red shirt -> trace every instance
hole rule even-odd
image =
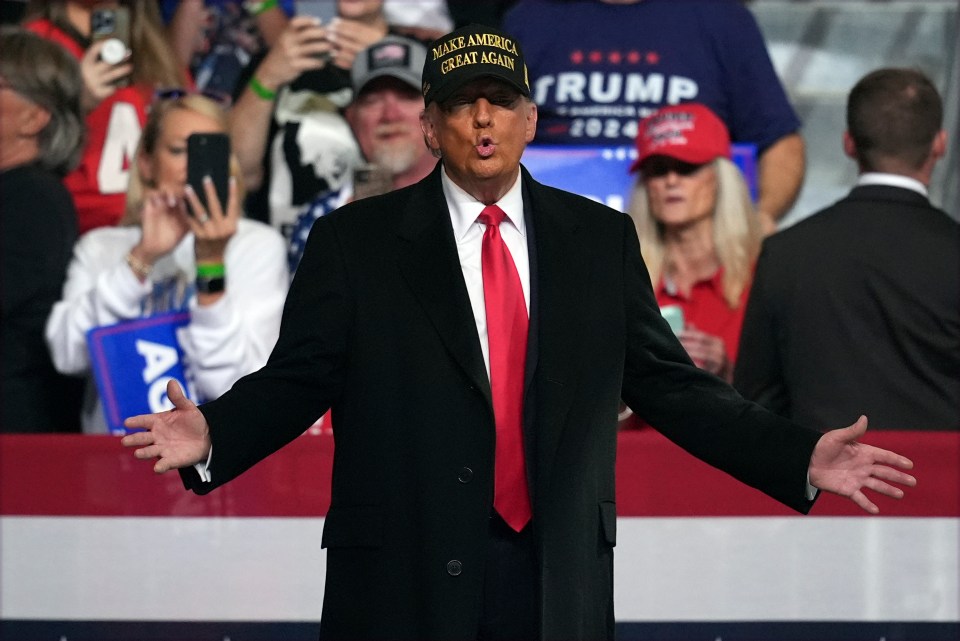
[[[749,283],[741,294],[739,305],[736,309],[731,309],[724,297],[722,288],[723,268],[720,268],[713,277],[693,284],[689,297],[684,297],[678,292],[671,293],[669,288],[662,278],[655,291],[657,301],[660,306],[677,305],[683,310],[685,325],[694,327],[702,332],[722,338],[725,344],[727,355],[732,367],[736,359],[744,313],[749,292]]]
[[[735,309],[731,309],[724,298],[722,286],[723,271],[721,267],[711,278],[695,283],[691,289],[689,297],[684,297],[678,292],[671,293],[662,278],[655,290],[656,299],[660,306],[675,305],[682,309],[686,328],[692,326],[705,333],[723,338],[728,359],[732,368],[737,355],[743,318],[750,287],[750,282],[740,296],[739,306]],[[648,426],[634,414],[620,421],[620,429],[638,429]]]
[[[134,168],[136,150],[152,96],[152,88],[129,86],[119,89],[85,116],[87,137],[79,166],[64,178],[64,184],[72,195],[77,213],[79,230],[81,234],[95,227],[116,225],[123,215],[130,170]],[[84,47],[74,38],[49,20],[39,19],[26,24],[26,28],[47,39],[62,45],[79,60],[84,54]]]

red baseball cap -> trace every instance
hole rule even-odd
[[[636,139],[637,159],[630,167],[630,173],[635,172],[646,158],[657,155],[667,156],[690,164],[704,164],[720,157],[730,158],[730,138],[727,128],[717,115],[704,105],[697,103],[685,103],[662,108],[641,121]]]

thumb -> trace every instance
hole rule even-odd
[[[81,60],[93,62],[97,60],[101,50],[104,45],[105,40],[98,40],[91,45],[84,53]]]
[[[856,440],[862,437],[867,432],[868,420],[865,415],[861,415],[855,423],[845,428],[846,435],[852,440]]]
[[[170,379],[167,384],[167,395],[169,399],[174,405],[176,409],[185,410],[195,407],[195,404],[188,398],[187,398],[178,382],[174,379]]]

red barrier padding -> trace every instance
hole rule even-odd
[[[177,474],[154,475],[151,462],[137,460],[115,437],[71,435],[0,435],[0,515],[95,516],[311,517],[323,516],[329,506],[333,440],[329,434],[305,435],[227,485],[202,498],[185,491]],[[688,455],[653,430],[620,433],[617,470],[619,515],[628,517],[757,516],[793,515],[792,511]],[[869,431],[864,442],[900,452],[914,461],[918,485],[901,501],[874,495],[884,517],[957,517],[960,513],[960,432]],[[849,501],[828,495],[821,498],[811,513],[817,516],[856,516],[865,514]]]

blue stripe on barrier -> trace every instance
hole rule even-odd
[[[785,622],[621,622],[617,624],[617,641],[918,641],[955,641],[960,638],[960,622]],[[319,622],[260,622],[68,621],[0,620],[0,639],[23,641],[317,641]]]

